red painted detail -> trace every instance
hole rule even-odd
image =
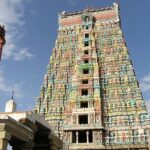
[[[78,18],[73,18],[65,19],[60,21],[60,25],[64,26],[69,25],[76,24],[80,24],[82,22],[81,17],[76,17]]]
[[[116,13],[114,12],[108,12],[104,13],[96,14],[95,17],[97,20],[104,19],[110,19],[116,17]]]

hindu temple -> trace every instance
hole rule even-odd
[[[147,109],[139,86],[126,43],[121,26],[120,9],[118,3],[114,3],[111,7],[93,9],[92,7],[79,12],[61,12],[58,16],[58,35],[53,49],[51,54],[49,63],[47,67],[47,71],[44,77],[44,81],[39,94],[35,108],[36,113],[44,117],[49,123],[52,129],[64,143],[64,149],[74,150],[97,149],[118,149],[122,150],[126,149],[143,150],[150,148],[150,115],[148,115]]]

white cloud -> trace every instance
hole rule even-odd
[[[140,85],[141,88],[143,92],[147,92],[150,91],[150,73],[146,75],[142,78]]]
[[[21,10],[22,6],[22,4],[23,0],[17,1],[15,3],[15,0],[1,0],[0,3],[1,3],[0,8],[1,12],[0,17],[1,22],[6,24],[7,25],[11,25],[9,24],[14,25],[12,24],[17,25],[19,25],[17,24],[22,25],[24,23],[21,19],[23,15],[23,11]]]
[[[23,27],[25,23],[24,19],[23,21],[24,13],[24,3],[30,0],[0,0],[0,24],[5,25],[6,33],[6,44],[4,47],[2,59],[8,59],[10,58],[17,61],[25,60],[26,58],[30,58],[30,56],[33,56],[26,47],[21,48],[17,47],[17,43],[24,34],[24,30]],[[20,56],[17,56],[18,55]]]
[[[18,53],[14,55],[14,59],[18,61],[25,60],[26,58],[30,58],[34,56],[27,50],[29,49],[24,48],[22,49],[21,49]]]
[[[21,89],[21,84],[16,83],[14,84],[13,85],[8,82],[6,78],[4,78],[3,72],[1,68],[0,70],[0,93],[9,94],[11,96],[12,91],[15,91],[15,98],[22,98],[23,94],[23,93]]]
[[[69,0],[68,4],[72,7],[76,5],[78,3],[73,0]]]
[[[143,81],[140,85],[141,88],[143,92],[149,91],[150,89],[150,83],[144,82]]]
[[[150,72],[149,74],[143,77],[142,81],[145,82],[149,82],[150,84]]]
[[[150,100],[146,100],[145,102],[147,107],[148,112],[150,115]]]
[[[141,79],[140,84],[140,86],[142,90],[145,94],[149,94],[150,90],[150,73],[146,75]],[[147,108],[147,109],[150,115],[150,100],[145,100],[145,101]]]

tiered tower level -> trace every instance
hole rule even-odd
[[[59,20],[58,37],[52,52],[46,74],[44,78],[44,83],[41,89],[35,108],[36,112],[45,116],[45,119],[49,121],[50,125],[57,134],[66,144],[66,149],[104,149],[143,148],[148,147],[150,132],[150,117],[148,114],[137,79],[130,59],[129,54],[121,28],[118,3],[114,3],[112,7],[97,9],[86,9],[81,12],[69,13],[61,12],[59,15]]]

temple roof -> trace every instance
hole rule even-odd
[[[82,11],[71,12],[67,12],[63,11],[59,13],[61,17],[62,16],[66,16],[64,17],[70,16],[77,15],[81,14],[85,12],[92,12],[103,11],[112,10],[117,4],[118,6],[118,3],[114,3],[113,6],[109,7],[101,8],[95,8],[89,7],[85,9]]]

